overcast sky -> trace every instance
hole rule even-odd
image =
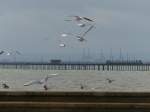
[[[71,56],[73,55],[78,57],[83,55],[83,51],[88,52],[94,57],[95,55],[99,55],[102,50],[105,55],[109,55],[111,51],[115,58],[119,57],[120,48],[124,57],[128,54],[129,56],[146,59],[150,59],[150,21],[150,0],[0,0],[0,48],[8,50],[13,49],[20,51],[24,54],[28,54],[28,53],[44,55],[55,56],[59,54],[64,56],[67,55]],[[73,32],[77,33],[83,29],[77,27],[75,24],[64,21],[70,15],[74,15],[85,16],[94,19],[97,27],[93,30],[86,36],[87,42],[83,43],[78,42],[76,39],[64,39],[63,41],[67,43],[66,48],[61,48],[58,46],[61,36],[60,38],[61,33],[68,32]]]

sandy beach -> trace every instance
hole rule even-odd
[[[45,91],[42,86],[37,84],[29,86],[24,86],[24,82],[25,83],[31,80],[39,80],[46,76],[47,74],[58,73],[59,75],[48,80],[48,91],[104,91],[102,92],[107,91],[107,92],[112,91],[116,91],[114,92],[121,91],[125,91],[134,92],[132,91],[139,92],[149,92],[150,90],[150,72],[138,71],[88,71],[84,71],[78,70],[80,71],[70,70],[72,71],[66,70],[57,70],[59,71],[52,70],[25,70],[5,69],[0,69],[0,90],[3,91]],[[11,87],[9,89],[5,89],[2,87],[2,83],[5,83]]]

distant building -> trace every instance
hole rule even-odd
[[[62,63],[62,60],[58,59],[54,59],[50,60],[50,63],[54,64],[58,64]]]

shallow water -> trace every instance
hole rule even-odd
[[[144,91],[149,92],[150,90],[150,72],[148,71],[96,71],[92,70],[90,71],[86,70],[88,71],[77,70],[79,71],[73,70],[33,70],[5,69],[0,69],[0,83],[6,83],[11,87],[8,89],[3,89],[1,84],[0,86],[0,90],[13,91],[38,91],[42,91],[44,90],[42,86],[37,84],[29,86],[23,86],[23,84],[31,80],[37,80],[41,79],[47,75],[48,74],[54,73],[58,73],[59,75],[48,80],[48,85],[49,91],[132,91]]]

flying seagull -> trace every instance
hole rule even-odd
[[[82,17],[83,19],[90,22],[94,22],[95,21],[91,19],[86,17]]]
[[[60,47],[64,47],[67,46],[63,43],[60,43],[59,45]]]
[[[83,20],[83,18],[79,16],[68,16],[74,18],[74,19],[69,20],[71,19],[67,20],[64,21],[71,21],[75,20],[77,22],[81,22],[79,21]]]
[[[60,40],[59,41],[59,47],[66,47],[66,44]],[[60,35],[63,37],[64,37],[67,35],[65,34]]]
[[[49,78],[54,78],[52,77],[59,75],[57,74],[48,74],[47,76],[40,80],[32,80],[24,84],[24,86],[29,86],[34,84],[38,84],[42,85],[45,90],[48,90],[47,83],[47,82]]]
[[[67,34],[61,34],[62,37],[67,37],[69,35]]]
[[[67,34],[62,34],[62,37],[72,36],[75,37],[80,41],[84,41],[85,40],[82,36],[73,34],[71,33],[65,33]]]
[[[84,23],[78,23],[77,25],[80,27],[85,27],[87,25]]]
[[[12,55],[21,55],[21,52],[20,52],[16,50],[13,50],[9,51],[4,51],[4,54],[5,52],[7,56]]]
[[[66,37],[70,35],[71,36],[75,37],[81,42],[86,41],[86,39],[84,38],[89,31],[91,31],[94,27],[94,25],[90,26],[82,35],[75,35],[71,33],[62,34],[61,36],[64,37]]]
[[[3,51],[0,51],[0,55],[4,53],[6,51],[1,50]]]
[[[68,16],[74,18],[73,20],[77,21],[75,22],[80,22],[85,20],[85,21],[89,22],[93,22],[95,21],[87,17],[85,17],[74,15],[76,16]],[[70,20],[64,20],[67,21],[72,21],[72,19]]]
[[[74,21],[77,22],[77,26],[82,27],[82,28],[91,25],[91,22],[94,22],[94,20],[92,20],[93,19],[87,18],[87,17],[82,17],[82,16],[69,16],[69,17],[72,17],[72,19],[69,20],[65,20],[65,21]],[[90,24],[89,24],[90,23]]]

